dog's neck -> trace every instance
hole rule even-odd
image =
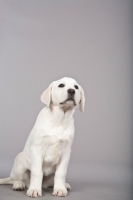
[[[51,118],[53,122],[54,120],[54,123],[59,124],[63,122],[66,123],[72,119],[73,117],[73,116],[75,109],[74,107],[62,107],[56,106],[52,104],[51,103],[49,110],[50,108]]]

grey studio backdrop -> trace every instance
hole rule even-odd
[[[0,177],[8,177],[15,157],[18,153],[22,151],[27,138],[35,122],[37,115],[44,106],[40,100],[40,95],[52,81],[66,76],[75,78],[81,84],[84,89],[86,98],[86,103],[85,112],[81,115],[77,108],[75,115],[75,123],[76,129],[72,152],[68,170],[67,180],[73,188],[66,199],[100,200],[129,200],[133,199],[131,190],[132,184],[132,146],[133,142],[132,131],[132,103],[133,99],[132,92],[132,23],[132,1],[128,0],[113,0],[109,1],[103,0],[45,0],[22,0],[0,0],[0,15],[0,99]],[[0,185],[0,200],[17,199],[28,199],[25,192],[15,192],[11,190],[11,185],[4,186]],[[43,191],[43,198],[48,199],[56,199],[51,195],[52,189]]]

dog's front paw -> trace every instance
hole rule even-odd
[[[65,188],[61,188],[57,189],[55,188],[52,195],[55,196],[61,196],[59,197],[63,196],[61,197],[67,196],[67,189]]]
[[[28,189],[27,192],[27,196],[32,197],[41,197],[42,195],[42,191],[41,190],[33,189]]]

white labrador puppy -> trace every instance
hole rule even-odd
[[[81,87],[74,79],[65,77],[50,84],[50,86],[42,93],[41,97],[41,101],[47,105],[40,112],[38,116],[34,126],[28,138],[24,148],[23,152],[19,153],[15,159],[13,167],[9,178],[0,179],[0,184],[13,184],[13,190],[21,190],[25,189],[25,186],[30,187],[27,191],[27,195],[31,197],[37,197],[42,196],[42,188],[53,187],[53,195],[58,196],[67,196],[67,189],[71,189],[69,183],[65,183],[65,179],[71,151],[71,146],[73,141],[74,135],[74,121],[73,116],[75,108],[79,103],[80,112],[83,112],[85,103],[84,91]]]

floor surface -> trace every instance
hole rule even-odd
[[[131,167],[114,166],[106,165],[107,166],[102,165],[74,164],[70,164],[67,177],[67,182],[71,185],[72,189],[65,198],[67,200],[133,200],[132,185],[133,176]],[[12,189],[12,185],[0,185],[0,200],[25,200],[31,198],[26,196],[26,190],[24,191],[13,191]],[[40,199],[53,200],[57,199],[57,200],[62,198],[60,197],[56,197],[52,196],[52,188],[47,189],[43,190],[43,195]],[[6,162],[4,167],[4,164],[0,166],[0,176],[1,178],[6,177],[8,177],[10,167],[8,167]]]

